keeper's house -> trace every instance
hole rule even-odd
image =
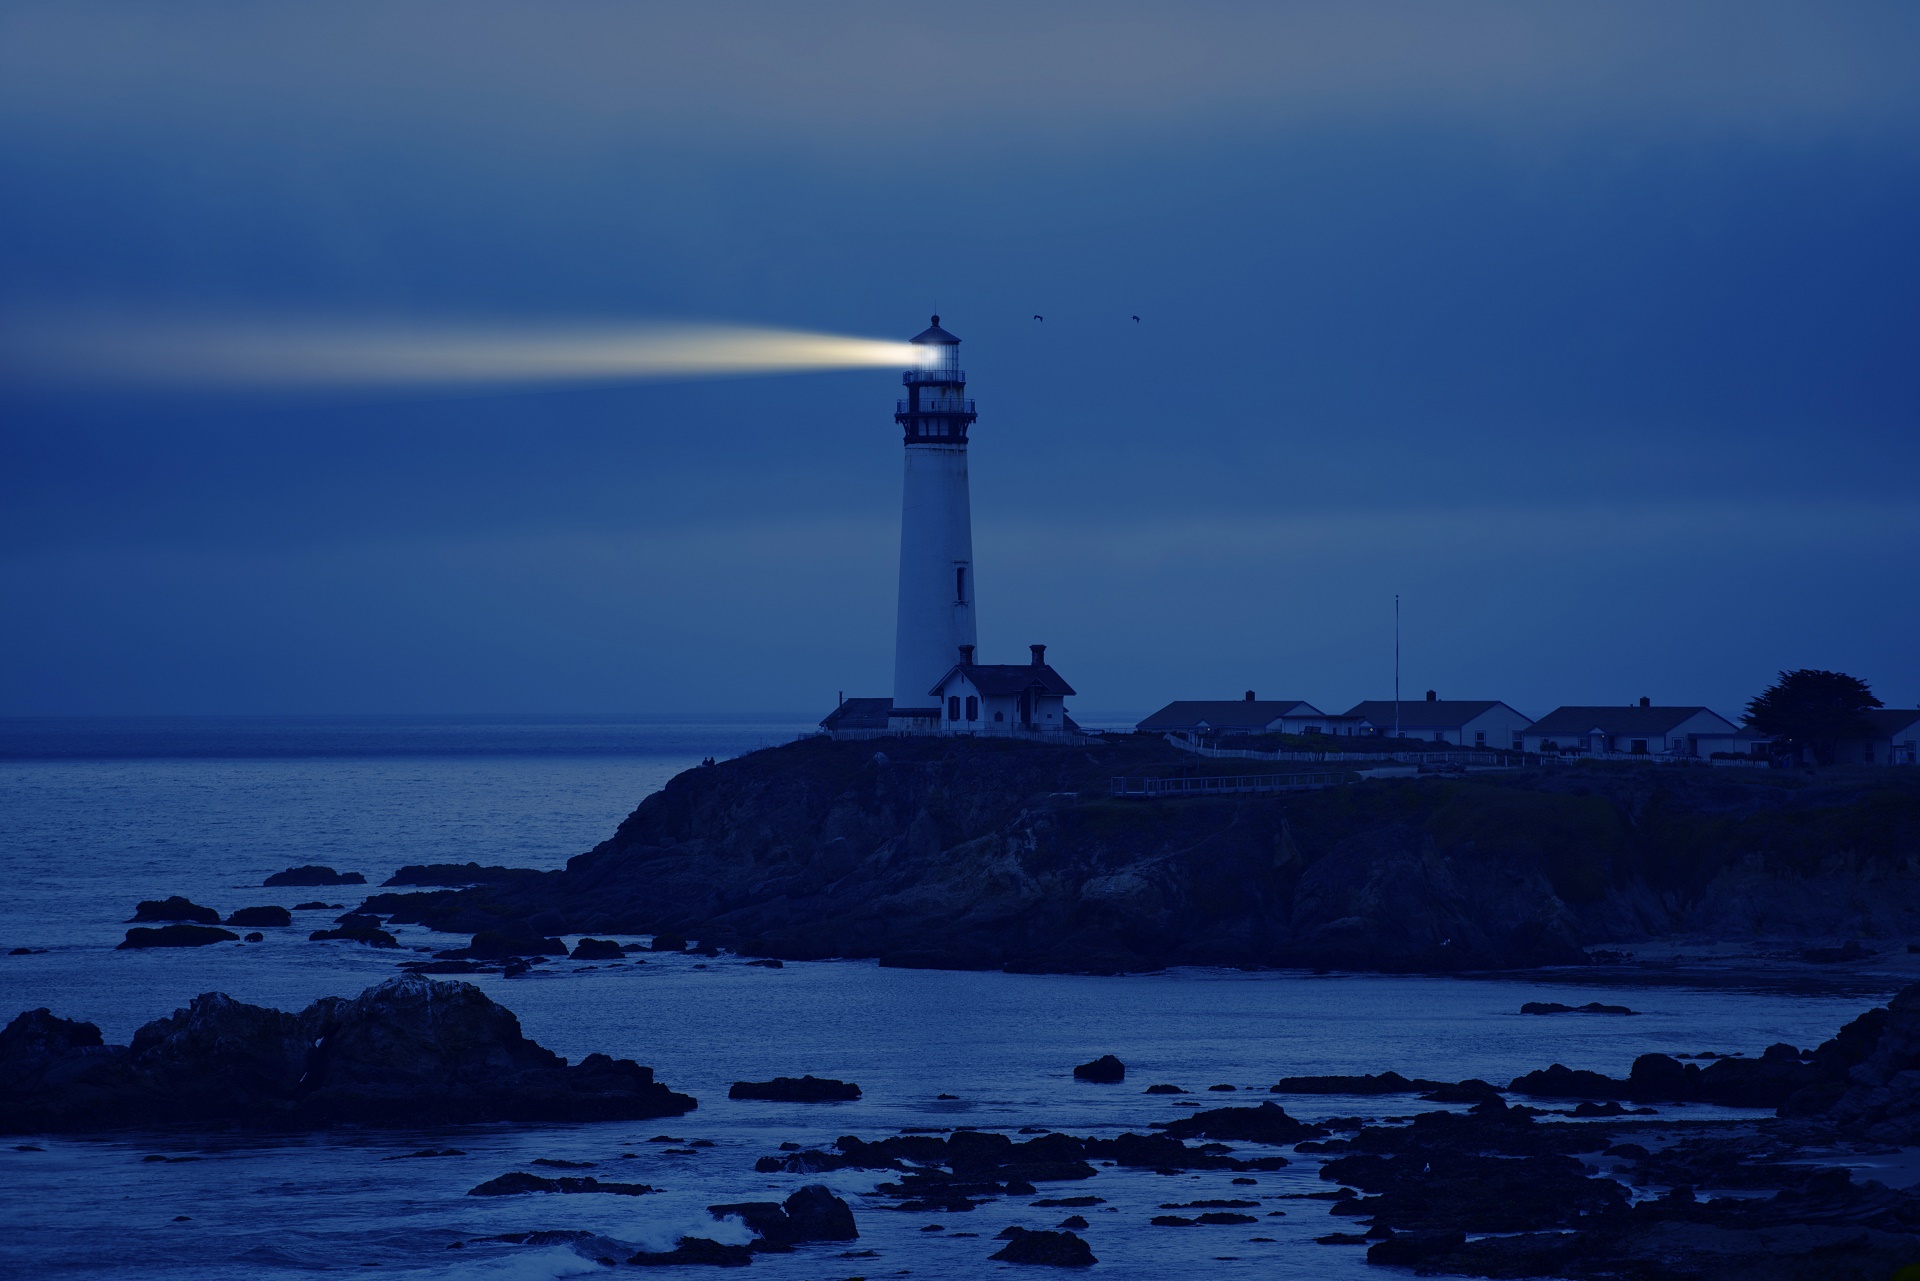
[[[1372,735],[1392,737],[1397,726],[1401,737],[1467,747],[1513,750],[1521,749],[1523,733],[1532,722],[1530,718],[1499,700],[1442,700],[1430,689],[1423,701],[1364,701],[1354,706],[1340,720],[1370,726]]]
[[[1683,757],[1706,757],[1716,752],[1745,753],[1752,739],[1731,722],[1703,706],[1654,706],[1644,697],[1637,706],[1565,706],[1555,709],[1524,731],[1525,750],[1544,754],[1617,755],[1659,755]]]
[[[960,659],[929,692],[940,712],[939,733],[1019,737],[1078,733],[1079,728],[1068,716],[1064,700],[1076,692],[1045,660],[1045,645],[1030,645],[1031,659],[1028,664],[980,664],[973,661],[974,646],[960,646]]]
[[[1214,734],[1236,735],[1274,733],[1303,734],[1328,732],[1327,716],[1308,702],[1297,700],[1259,700],[1250,689],[1241,700],[1184,700],[1172,702],[1137,724],[1137,731],[1153,733]]]

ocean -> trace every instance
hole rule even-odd
[[[1187,970],[1112,978],[889,970],[853,960],[755,968],[734,957],[652,953],[643,966],[554,962],[523,978],[471,977],[543,1044],[574,1059],[596,1050],[646,1063],[701,1106],[674,1121],[568,1126],[494,1125],[428,1132],[346,1130],[293,1138],[238,1135],[11,1136],[0,1148],[0,1275],[253,1279],[353,1268],[414,1277],[550,1278],[605,1270],[568,1248],[480,1240],[544,1229],[586,1229],[637,1246],[665,1250],[683,1233],[746,1241],[744,1228],[710,1220],[708,1203],[779,1198],[804,1182],[826,1182],[854,1204],[861,1240],[757,1257],[752,1274],[784,1281],[869,1277],[966,1278],[1021,1269],[987,1261],[1004,1226],[1051,1227],[1063,1214],[1008,1197],[967,1214],[900,1214],[869,1194],[879,1176],[854,1170],[812,1177],[755,1174],[752,1163],[785,1141],[826,1145],[843,1133],[875,1138],[908,1126],[1024,1127],[1110,1134],[1174,1117],[1185,1098],[1143,1095],[1147,1083],[1178,1083],[1211,1104],[1257,1101],[1279,1075],[1376,1072],[1496,1081],[1554,1062],[1621,1075],[1640,1052],[1744,1051],[1823,1040],[1872,999],[1774,989],[1612,988],[1587,982]],[[0,721],[0,947],[46,950],[0,957],[0,1021],[36,1006],[99,1024],[111,1043],[205,991],[294,1010],[326,994],[352,994],[396,974],[394,952],[306,939],[340,910],[306,910],[262,944],[116,952],[136,901],[178,893],[219,909],[320,900],[350,907],[404,863],[461,862],[554,868],[605,838],[641,798],[699,760],[784,743],[811,727],[800,717],[727,718],[278,718]],[[1312,1238],[1350,1227],[1298,1193],[1326,1190],[1311,1156],[1246,1188],[1225,1172],[1170,1176],[1111,1168],[1069,1191],[1105,1197],[1083,1232],[1109,1277],[1316,1278],[1376,1275],[1357,1248],[1316,1245]],[[594,1162],[597,1176],[654,1184],[658,1195],[468,1198],[466,1189],[540,1156]],[[857,1103],[806,1106],[727,1100],[729,1082],[808,1073],[856,1081],[866,1093]],[[1158,1228],[1147,1223],[1159,1204],[1232,1194],[1263,1199],[1257,1227]],[[268,873],[311,862],[365,874],[369,887],[262,889]],[[1285,1098],[1301,1118],[1406,1113],[1409,1099]],[[1522,1017],[1527,1000],[1627,1003],[1636,1018]],[[1125,1084],[1075,1082],[1071,1067],[1108,1051],[1129,1064]],[[413,926],[394,929],[404,947],[435,949],[457,941]],[[390,1162],[387,1158],[428,1147],[461,1149],[463,1156]],[[715,1144],[697,1149],[648,1141],[660,1135]],[[1722,1115],[1698,1106],[1662,1108],[1667,1116]]]

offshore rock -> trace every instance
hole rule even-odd
[[[628,1258],[627,1263],[636,1266],[676,1266],[699,1265],[726,1267],[743,1267],[751,1264],[753,1252],[749,1247],[722,1244],[709,1239],[688,1236],[681,1238],[675,1250],[667,1252],[639,1252]]]
[[[1078,1080],[1100,1083],[1117,1083],[1124,1080],[1126,1070],[1124,1063],[1112,1054],[1106,1054],[1090,1062],[1076,1066],[1073,1070],[1073,1077]]]
[[[271,927],[286,927],[292,924],[291,913],[284,907],[270,905],[238,909],[229,915],[224,924],[246,928]]]
[[[550,1178],[515,1171],[480,1184],[466,1194],[486,1197],[535,1193],[589,1194],[596,1193],[631,1196],[651,1194],[657,1190],[649,1185],[633,1183],[603,1182],[591,1176],[582,1177],[570,1176]]]
[[[220,914],[214,909],[201,906],[182,896],[174,895],[162,900],[140,901],[130,922],[187,922],[204,925],[216,925],[220,923]]]
[[[624,960],[625,953],[621,945],[615,941],[583,937],[576,944],[570,954],[571,959],[582,960]]]
[[[571,1122],[681,1115],[697,1104],[653,1080],[651,1068],[594,1053],[575,1066],[524,1037],[514,1015],[471,985],[408,976],[392,979],[351,998],[326,997],[296,1014],[246,1004],[214,992],[137,1031],[130,1046],[105,1046],[95,1026],[58,1019],[45,1009],[22,1014],[0,1034],[0,1131],[87,1131],[174,1124],[263,1126],[302,1129],[345,1123],[402,1127],[482,1121]]]
[[[823,1185],[812,1184],[802,1187],[783,1202],[751,1202],[711,1205],[707,1210],[716,1220],[736,1216],[770,1248],[789,1248],[794,1244],[811,1241],[843,1241],[857,1239],[859,1235],[852,1211],[845,1201]]]
[[[1098,1262],[1087,1243],[1071,1231],[1037,1231],[1011,1226],[1001,1236],[1008,1238],[1008,1244],[989,1258],[1010,1263],[1062,1267],[1088,1267]]]
[[[778,1077],[766,1082],[733,1082],[728,1098],[807,1103],[853,1101],[862,1097],[860,1087],[854,1083],[806,1075],[800,1078]]]
[[[396,948],[400,945],[392,934],[376,927],[363,924],[352,924],[329,930],[312,931],[309,935],[309,941],[327,941],[334,940],[356,942],[379,948]]]
[[[538,870],[491,865],[485,866],[471,861],[463,864],[406,865],[382,883],[382,887],[403,886],[463,886],[513,881],[552,875]]]
[[[1276,1144],[1287,1144],[1326,1137],[1329,1132],[1325,1127],[1303,1123],[1291,1117],[1279,1106],[1271,1102],[1264,1102],[1255,1107],[1213,1109],[1182,1117],[1161,1127],[1171,1137],[1185,1139],[1197,1137]]]
[[[155,928],[133,928],[128,930],[125,938],[115,950],[137,949],[161,947],[197,947],[225,941],[237,941],[240,936],[231,931],[211,926],[191,924],[174,924]]]
[[[331,868],[317,865],[307,865],[288,869],[268,876],[262,884],[267,887],[290,886],[306,886],[357,885],[367,883],[363,873],[354,872],[340,873]]]

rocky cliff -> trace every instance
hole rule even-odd
[[[1147,800],[1111,798],[1111,776],[1310,768],[1195,759],[1151,738],[1133,736],[1080,749],[985,740],[804,741],[685,773],[642,803],[609,840],[553,874],[470,889],[374,896],[367,908],[448,931],[525,935],[669,931],[785,959],[877,957],[890,964],[1106,971],[1188,963],[1448,970],[1577,962],[1585,949],[1666,935],[1920,936],[1920,773],[1888,769],[1822,777],[1667,766],[1600,765],[1482,775],[1375,780],[1290,795]]]

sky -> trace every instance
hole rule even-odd
[[[1890,706],[1920,704],[1919,591],[1920,9],[1902,3],[972,3],[968,5],[347,0],[324,5],[9,0],[0,25],[0,714],[802,712],[890,689],[901,460],[887,368],[717,379],[287,390],[42,378],[28,338],[82,312],[158,332],[178,318],[527,326],[699,322],[906,339],[940,313],[980,405],[970,455],[982,660],[1019,661],[1041,641],[1089,715],[1255,690],[1336,710],[1392,694],[1397,594],[1403,690],[1502,700],[1535,717],[1563,703],[1702,703],[1732,715],[1782,669],[1820,666],[1860,675]]]

